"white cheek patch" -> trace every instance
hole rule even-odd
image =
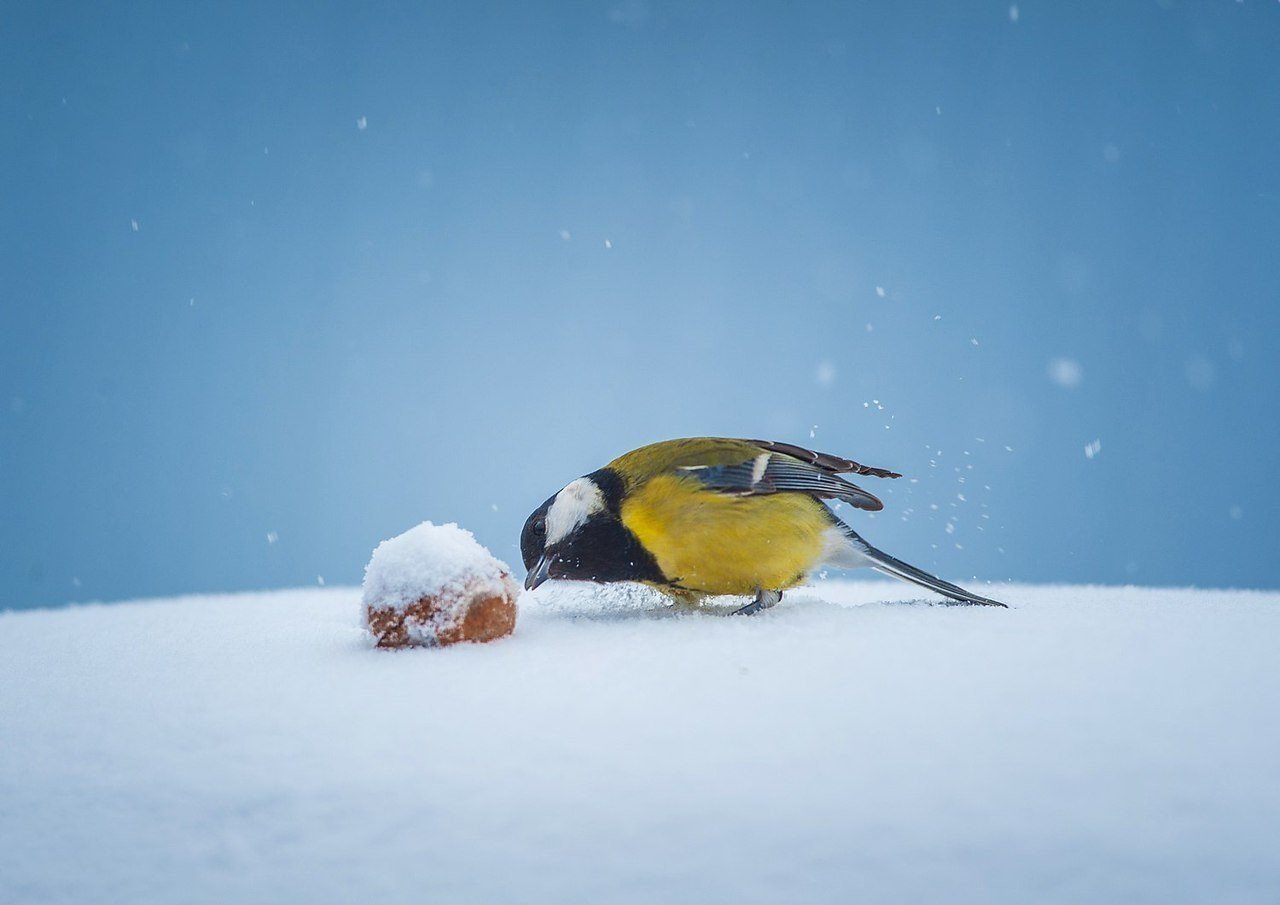
[[[549,508],[546,519],[546,544],[549,546],[562,540],[570,534],[593,514],[605,508],[603,495],[599,487],[591,480],[585,477],[577,479],[569,484],[558,493]]]

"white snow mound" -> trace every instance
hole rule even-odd
[[[426,521],[400,535],[380,543],[374,551],[365,571],[362,599],[365,606],[401,610],[425,597],[504,595],[511,570],[474,539],[472,533],[454,523],[439,525]]]

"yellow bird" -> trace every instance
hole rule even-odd
[[[874,548],[833,514],[823,500],[835,499],[872,512],[884,508],[880,499],[838,475],[845,473],[884,478],[900,478],[900,474],[785,443],[721,438],[688,438],[655,443],[624,454],[601,469],[571,482],[529,516],[521,535],[522,558],[528,572],[524,586],[532,590],[550,578],[599,582],[640,581],[682,598],[695,600],[714,595],[753,596],[753,600],[735,612],[750,615],[779,603],[783,591],[803,583],[815,569],[827,565],[841,568],[868,567],[927,588],[960,603],[996,606],[1005,604],[971,593]]]

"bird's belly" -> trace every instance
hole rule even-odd
[[[688,482],[663,476],[652,480],[622,504],[621,519],[657,560],[659,568],[671,583],[700,593],[748,595],[759,589],[780,590],[797,585],[820,560],[824,551],[823,533],[832,525],[823,505],[808,495],[795,493],[749,496],[736,496],[698,489],[692,491]]]

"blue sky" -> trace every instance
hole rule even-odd
[[[0,240],[0,607],[358,580],[372,546],[424,519],[459,522],[511,562],[524,516],[562,484],[649,440],[701,433],[803,442],[907,474],[877,486],[887,510],[849,517],[877,545],[953,579],[1280,586],[1280,494],[1271,475],[1277,444],[1280,198],[1280,5],[1274,3],[712,4],[608,2],[536,4],[18,4],[0,15]]]

